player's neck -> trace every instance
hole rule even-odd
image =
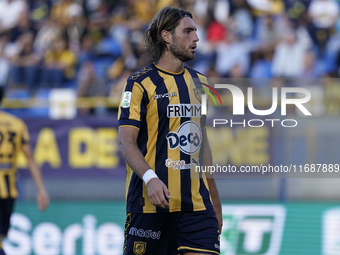
[[[169,56],[166,52],[155,64],[160,68],[169,72],[175,73],[179,73],[183,71],[184,69],[184,63],[177,58],[176,59],[173,55]]]

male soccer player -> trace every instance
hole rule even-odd
[[[120,151],[127,164],[127,217],[125,231],[124,255],[170,255],[219,254],[219,235],[222,225],[221,205],[214,178],[191,178],[190,174],[196,165],[204,159],[204,164],[211,165],[212,159],[203,120],[201,116],[199,87],[203,88],[201,83],[207,83],[206,77],[194,70],[184,66],[184,62],[194,59],[196,45],[199,39],[196,33],[197,29],[190,13],[179,8],[166,7],[158,12],[152,20],[146,34],[146,45],[153,58],[153,63],[145,66],[131,75],[128,79],[122,97],[119,110],[119,145]],[[197,79],[201,82],[196,82],[197,88],[190,87],[190,83]]]
[[[29,144],[29,135],[26,126],[23,121],[16,117],[4,112],[0,110],[0,255],[5,255],[4,251],[2,248],[2,240],[7,234],[10,224],[10,216],[11,216],[15,200],[18,195],[18,191],[16,187],[16,162],[18,153],[22,150],[27,159],[30,172],[37,188],[37,203],[38,207],[42,212],[46,209],[49,203],[49,197],[44,186],[40,171],[33,158],[30,145]],[[0,104],[4,95],[4,91],[2,87],[0,87]]]

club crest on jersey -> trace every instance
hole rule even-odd
[[[178,148],[184,153],[188,155],[191,155],[195,153],[200,149],[202,141],[202,132],[200,127],[196,122],[192,121],[186,121],[178,128],[177,132],[169,132],[166,136],[169,148],[172,150]]]
[[[135,240],[133,248],[133,252],[137,255],[141,255],[145,253],[146,251],[146,242],[136,241]]]
[[[200,102],[201,102],[202,92],[203,91],[197,88],[192,89],[194,90],[194,94],[196,99]]]
[[[122,108],[126,108],[130,107],[131,99],[132,92],[127,91],[125,92],[124,92],[122,100],[121,105]]]

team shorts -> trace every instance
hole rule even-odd
[[[10,218],[13,211],[14,203],[15,200],[10,198],[6,199],[0,199],[0,235],[5,236],[7,235],[10,225]]]
[[[213,209],[209,209],[204,211],[190,212],[155,213],[128,213],[125,228],[124,255],[177,255],[186,252],[191,252],[211,254],[220,254],[220,249],[218,224],[215,213]]]

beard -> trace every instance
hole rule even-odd
[[[183,62],[186,62],[194,59],[194,53],[190,53],[189,51],[189,47],[187,48],[185,48],[185,46],[180,44],[177,40],[175,36],[172,36],[173,40],[173,44],[169,47],[169,51],[178,59]]]

